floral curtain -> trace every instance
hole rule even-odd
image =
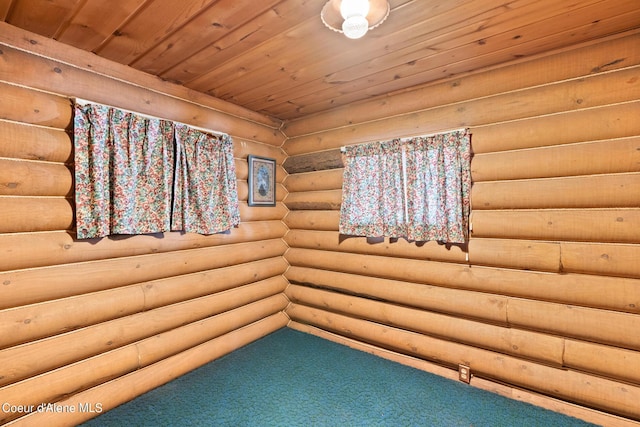
[[[111,234],[135,234],[161,232],[170,230],[171,199],[174,161],[173,132],[172,123],[163,120],[146,118],[109,107],[89,104],[75,106],[74,127],[75,150],[76,212],[77,237],[81,239],[107,236]],[[133,145],[128,141],[137,141]]]
[[[180,230],[206,234],[211,234],[227,230],[240,223],[232,140],[229,136],[216,137],[183,125],[164,120],[149,118],[110,107],[94,104],[76,105],[74,118],[75,186],[77,238],[81,239],[102,237],[113,234],[141,234]]]
[[[400,141],[388,141],[390,142],[364,144],[346,147],[343,151],[344,174],[343,178],[342,201],[340,219],[340,233],[345,234],[374,237],[383,236],[400,236],[405,234],[406,228],[404,217],[405,198],[402,171],[402,154]]]
[[[340,218],[340,233],[344,234],[374,237],[405,237],[410,240],[419,241],[435,240],[452,243],[464,243],[468,237],[468,219],[470,211],[470,191],[471,185],[470,162],[471,155],[470,136],[467,131],[458,131],[431,136],[414,138],[406,141],[397,140],[346,147],[343,151],[344,172],[343,185],[343,196]]]
[[[229,136],[214,136],[183,125],[176,124],[175,130],[177,153],[174,211],[172,225],[172,229],[203,234],[212,234],[228,230],[241,222],[238,205],[237,186],[232,140]]]
[[[468,236],[468,219],[470,211],[470,193],[471,185],[470,162],[471,157],[470,136],[466,130],[418,138],[414,138],[404,145],[406,153],[407,197],[408,224],[407,237],[412,240],[421,241],[434,240],[455,243],[464,243]]]

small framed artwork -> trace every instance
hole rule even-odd
[[[275,206],[276,198],[275,176],[276,174],[276,163],[274,159],[251,155],[248,155],[248,185],[249,189],[248,198],[248,206]]]

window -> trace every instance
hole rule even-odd
[[[344,175],[340,219],[340,233],[344,234],[371,237],[403,237],[415,241],[435,240],[452,243],[464,243],[468,237],[468,220],[470,208],[470,134],[465,130],[429,136],[356,145],[343,148]]]
[[[76,105],[74,119],[76,222],[78,239],[102,237],[113,234],[140,234],[180,230],[208,234],[225,231],[240,223],[232,142],[228,135],[216,136],[164,120],[146,117],[114,108],[95,104]]]

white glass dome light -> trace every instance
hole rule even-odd
[[[345,20],[353,16],[359,15],[360,16],[365,17],[369,12],[370,7],[369,0],[342,0],[340,7],[340,11],[342,16]]]
[[[345,36],[351,39],[357,39],[363,37],[368,31],[369,27],[369,23],[366,17],[369,12],[370,7],[369,0],[342,0],[340,7],[340,12],[344,20],[342,27]]]
[[[342,27],[345,36],[351,39],[357,39],[363,37],[368,31],[369,27],[369,23],[365,17],[356,15],[348,18],[343,22]]]
[[[325,26],[333,31],[343,34],[347,37],[353,39],[360,38],[365,35],[369,31],[381,25],[387,18],[391,10],[390,6],[387,0],[327,0],[321,11],[320,16],[322,22]]]

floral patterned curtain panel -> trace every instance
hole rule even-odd
[[[174,162],[173,127],[171,122],[147,118],[105,106],[89,104],[75,106],[74,127],[75,150],[76,212],[77,235],[79,239],[102,237],[112,234],[137,234],[170,231],[171,199]]]
[[[405,209],[405,199],[402,169],[402,153],[400,140],[385,142],[364,144],[346,147],[343,151],[343,161],[344,165],[342,199],[340,219],[340,233],[345,234],[373,237],[386,236],[401,236],[406,234]]]
[[[469,133],[465,130],[412,139],[405,141],[397,140],[346,147],[343,150],[344,173],[343,184],[343,196],[340,218],[340,233],[345,234],[372,237],[403,237],[415,241],[433,240],[452,243],[464,243],[468,237],[468,219],[470,211],[470,197],[471,181],[470,166],[471,150]]]
[[[76,105],[74,118],[76,223],[78,239],[96,238],[114,234],[141,234],[180,230],[209,234],[227,230],[240,223],[232,142],[229,136],[215,137],[180,124],[146,117],[114,108],[95,104]]]
[[[204,133],[184,125],[176,124],[175,130],[177,151],[177,170],[175,182],[175,199],[172,225],[173,229],[204,234],[212,234],[228,230],[241,222],[238,205],[237,184],[231,137],[225,135],[219,137]]]

